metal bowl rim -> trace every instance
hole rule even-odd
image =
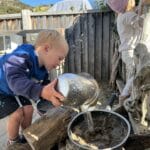
[[[121,115],[115,112],[103,109],[95,109],[97,110],[86,111],[78,113],[70,122],[67,129],[67,133],[69,137],[69,138],[73,144],[77,145],[77,146],[86,150],[90,150],[92,149],[88,148],[85,146],[79,144],[73,140],[70,133],[71,133],[71,129],[70,129],[73,122],[81,115],[85,114],[87,112],[92,112],[96,111],[110,113],[119,117],[122,119],[123,119],[127,126],[128,131],[126,136],[125,137],[122,141],[123,142],[121,142],[115,146],[111,147],[112,148],[98,149],[101,150],[111,150],[119,147],[125,143],[130,134],[131,128],[129,123],[127,119]]]

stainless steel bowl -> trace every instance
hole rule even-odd
[[[91,111],[82,112],[75,116],[71,121],[68,126],[68,128],[67,133],[74,150],[115,150],[122,149],[123,144],[125,143],[128,138],[129,137],[131,128],[129,123],[128,120],[119,114],[114,112],[101,109],[97,110]],[[89,130],[87,123],[86,116],[89,112],[90,112],[94,123],[94,134],[92,134]]]
[[[70,73],[65,73],[59,76],[58,77],[57,90],[66,98],[63,101],[64,104],[72,106],[79,106],[86,102],[96,101],[94,100],[97,99],[97,98],[99,94],[99,88],[97,83],[92,76],[86,73],[80,74],[81,75]]]

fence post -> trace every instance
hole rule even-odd
[[[24,11],[23,9],[21,13],[22,15],[22,28],[23,30],[27,30],[32,29],[32,25],[31,16],[31,11],[26,9],[24,9]]]

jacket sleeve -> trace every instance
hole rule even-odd
[[[4,67],[6,78],[6,79],[8,83],[9,88],[12,90],[15,95],[20,95],[34,100],[38,100],[40,96],[41,91],[43,87],[41,84],[37,83],[29,78],[28,76],[30,72],[31,66],[32,68],[32,63],[29,59],[29,57],[28,55],[24,55],[20,56],[19,56],[14,55],[10,56],[8,60],[5,62]]]

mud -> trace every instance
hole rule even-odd
[[[115,146],[119,144],[123,141],[124,137],[126,137],[127,133],[127,127],[124,122],[123,122],[115,116],[112,117],[112,114],[107,115],[109,116],[104,115],[93,117],[94,127],[94,132],[89,131],[88,128],[87,122],[84,118],[82,121],[79,122],[79,120],[76,125],[72,128],[72,139],[78,143],[78,144],[86,146],[87,148],[95,150],[98,149],[110,148]]]

